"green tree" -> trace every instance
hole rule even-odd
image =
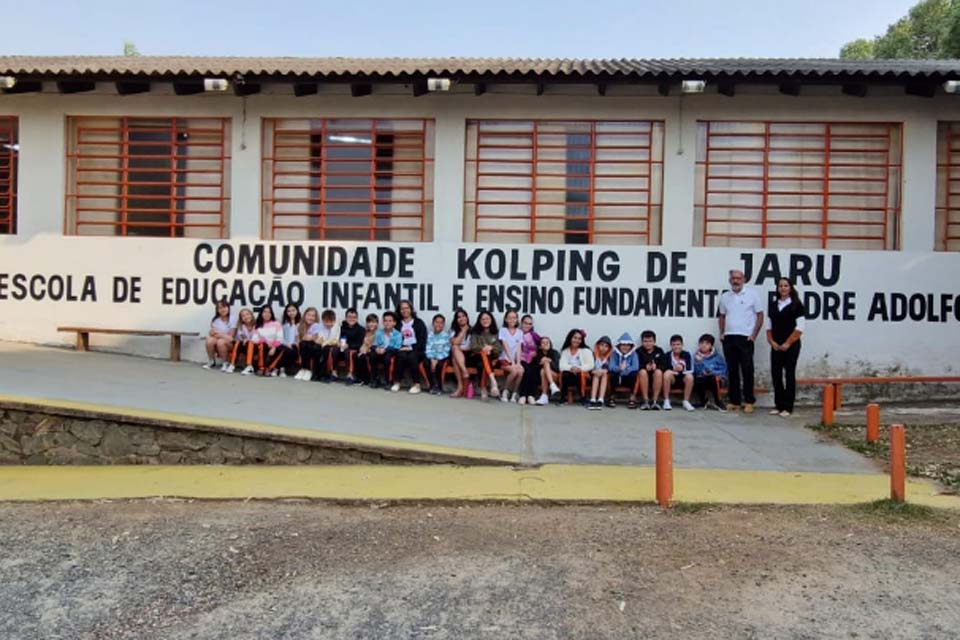
[[[123,56],[139,56],[141,55],[136,46],[133,42],[129,41],[124,41],[123,46]]]
[[[840,58],[847,59],[871,59],[875,57],[874,50],[874,40],[862,38],[846,43],[840,51]]]
[[[960,57],[960,0],[922,0],[909,10],[908,14],[887,28],[885,33],[870,40],[863,38],[849,42],[841,48],[840,57],[848,59],[865,59],[874,58],[883,59],[902,58],[919,59]]]

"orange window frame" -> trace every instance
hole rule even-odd
[[[939,122],[938,126],[937,157],[937,193],[936,210],[937,232],[937,251],[960,251],[960,122]]]
[[[66,232],[73,235],[97,235],[206,238],[221,239],[228,237],[230,154],[230,117],[126,116],[68,116],[68,130],[66,212]]]
[[[0,235],[8,235],[17,233],[17,188],[19,139],[18,134],[18,118],[13,116],[0,116]]]
[[[899,248],[899,228],[901,216],[902,128],[900,123],[882,122],[852,122],[714,120],[698,122],[697,168],[697,194],[703,229],[700,239],[703,245],[710,245],[710,238],[756,239],[759,247],[767,248],[769,241],[810,241],[824,249],[831,248],[831,241],[874,242],[880,245],[863,248],[894,250]],[[760,204],[717,204],[711,201],[713,196],[751,196],[760,198]],[[831,216],[839,212],[882,213],[879,220],[846,221]],[[854,197],[883,199],[883,205],[855,205],[831,203],[831,199]],[[821,183],[819,191],[803,188],[776,190],[769,187],[775,182]],[[830,226],[859,226],[880,231],[872,234],[829,233]],[[759,225],[760,232],[712,231],[711,225]],[[777,198],[820,196],[821,204],[780,204]],[[713,153],[751,153],[760,158],[743,160],[713,159]],[[851,161],[831,162],[833,156],[845,154],[880,158],[878,162]],[[842,172],[884,170],[882,177],[837,176],[832,173],[838,169]],[[725,146],[717,140],[754,138],[758,143],[751,147]],[[817,231],[795,234],[777,231],[780,226],[820,227]],[[821,175],[775,175],[778,170],[800,170],[820,169]],[[886,144],[874,148],[849,146],[853,141],[878,140]],[[801,159],[790,161],[772,161],[771,155],[799,153]],[[793,212],[801,217],[785,219],[772,215],[778,210]],[[735,185],[727,188],[711,188],[711,181],[726,181]],[[762,130],[738,132],[730,128],[737,125],[752,126]],[[815,221],[802,218],[805,211],[821,213]],[[855,133],[848,130],[874,128],[882,133]],[[871,182],[882,186],[880,191],[871,191],[863,187]],[[805,154],[823,155],[822,161],[809,161]],[[822,133],[802,131],[804,127],[821,127]],[[760,170],[760,175],[743,174],[751,168]],[[761,189],[750,189],[749,183],[762,183]],[[717,210],[734,211],[733,215],[720,215]],[[807,144],[822,138],[823,145]],[[778,141],[791,141],[788,146]]]
[[[465,241],[483,242],[485,235],[503,235],[537,244],[542,236],[582,236],[586,244],[596,244],[605,236],[640,239],[640,244],[659,244],[660,224],[654,228],[654,218],[662,219],[664,128],[663,120],[533,119],[475,119],[467,121],[465,206],[473,210],[473,226],[465,230]],[[586,202],[545,202],[537,198],[549,192],[586,193]],[[540,214],[539,208],[571,205],[585,208],[586,216]],[[543,229],[537,224],[542,221],[587,223],[585,229]],[[598,165],[602,167],[639,165],[646,168],[640,173],[597,173]],[[587,186],[542,186],[537,183],[557,178],[564,180],[587,180]],[[542,141],[564,135],[586,137],[587,143],[546,144]],[[588,171],[572,173],[566,168],[561,172],[539,170],[544,165],[585,165]],[[646,181],[646,187],[604,186],[603,180]],[[586,158],[549,158],[550,153],[557,150],[580,151]],[[530,179],[529,188],[496,184],[497,179]],[[648,143],[641,145],[611,144],[611,140],[633,138],[646,135]],[[604,152],[632,152],[637,155],[631,158],[599,157]],[[531,131],[497,131],[502,125],[528,125]],[[596,215],[597,210],[607,208],[626,212],[618,215]],[[483,166],[501,165],[517,167],[518,171],[491,170]],[[530,223],[527,229],[507,225],[527,219]],[[637,199],[616,201],[611,195],[620,193]],[[527,137],[530,144],[517,144],[508,140]],[[484,197],[484,192],[494,194],[517,193],[513,196]],[[529,159],[513,157],[518,151],[531,153]],[[508,213],[484,213],[496,207],[506,209]],[[624,223],[620,228],[603,227],[610,223]],[[641,223],[641,228],[626,228],[629,223]],[[573,125],[570,131],[556,129],[564,125]],[[488,222],[508,223],[503,226],[488,226]],[[630,131],[630,127],[646,128]]]
[[[432,118],[384,117],[288,117],[264,119],[262,131],[262,210],[261,225],[264,237],[270,239],[297,234],[320,240],[393,240],[392,234],[402,234],[420,242],[432,240],[433,185],[435,132],[435,122]],[[368,157],[349,158],[350,151],[362,151],[364,146],[370,146]]]

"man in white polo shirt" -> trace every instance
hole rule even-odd
[[[733,269],[729,273],[730,290],[723,293],[720,298],[718,319],[720,336],[729,373],[728,396],[728,410],[735,411],[739,409],[742,401],[744,413],[753,413],[755,400],[754,389],[754,346],[756,338],[763,325],[764,313],[760,298],[753,288],[744,288],[745,276],[741,270]]]

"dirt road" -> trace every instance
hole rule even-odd
[[[960,514],[939,514],[906,520],[845,508],[720,508],[666,513],[654,507],[437,506],[340,506],[310,503],[194,503],[150,502],[0,505],[0,638],[246,639],[255,638],[960,638]]]

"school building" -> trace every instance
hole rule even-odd
[[[286,304],[380,312],[407,296],[423,314],[489,308],[499,317],[510,306],[535,315],[537,329],[559,340],[570,327],[586,327],[589,339],[652,328],[664,343],[671,333],[682,333],[689,344],[702,332],[716,332],[715,307],[730,268],[744,268],[753,287],[772,292],[777,274],[794,276],[811,312],[799,368],[806,374],[945,373],[960,359],[960,61],[741,60],[600,60],[119,57],[0,57],[0,340],[69,344],[61,325],[206,331],[215,299],[227,296],[237,307]],[[165,353],[162,340],[103,336],[101,347],[148,355]],[[199,341],[185,345],[185,356],[201,359]],[[766,346],[760,345],[756,364],[766,368]]]

